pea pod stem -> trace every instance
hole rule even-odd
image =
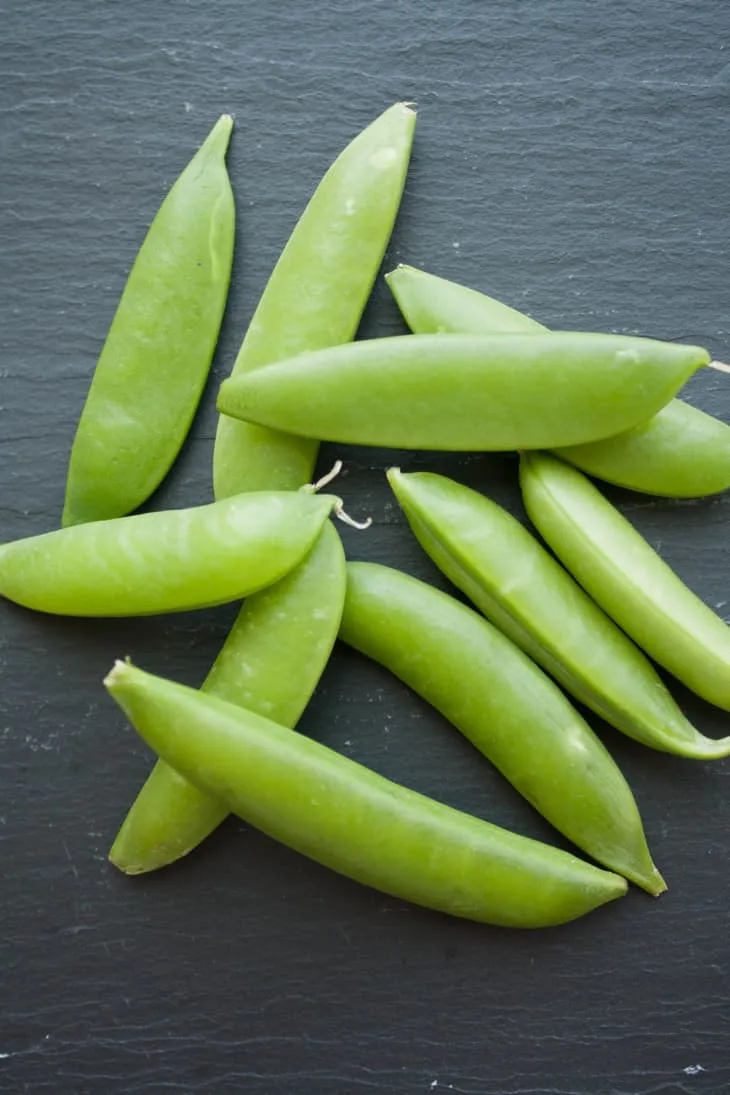
[[[401,898],[457,916],[512,927],[533,928],[565,923],[625,894],[626,881],[555,848],[503,830],[401,787],[309,738],[216,697],[153,676],[119,661],[104,684],[149,745],[172,767],[259,829],[320,863],[362,883]]]
[[[372,517],[368,517],[363,521],[358,521],[350,516],[344,509],[343,500],[337,499],[333,508],[333,512],[336,518],[346,525],[360,531],[366,530],[372,526]],[[316,493],[329,484],[340,474],[344,463],[337,459],[332,469],[313,484],[307,484],[299,489],[304,492]]]
[[[672,497],[699,497],[723,491],[730,486],[730,426],[678,399],[674,399],[652,417],[613,437],[571,446],[553,446],[556,454],[595,477],[638,491]],[[504,333],[545,333],[547,329],[532,318],[480,292],[407,265],[401,265],[385,276],[386,280],[409,327],[416,334],[451,333],[482,335]]]
[[[384,665],[450,720],[502,773],[533,806],[575,844],[606,867],[626,876],[655,896],[667,889],[649,854],[639,813],[629,786],[604,746],[555,684],[513,642],[475,612],[428,585],[388,567],[367,563],[348,563],[347,590],[340,637],[356,649]]]

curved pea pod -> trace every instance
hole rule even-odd
[[[157,487],[170,468],[188,432],[208,374],[225,307],[232,263],[235,223],[233,197],[224,161],[233,121],[224,115],[170,190],[151,225],[135,261],[100,355],[72,448],[62,522],[64,526],[122,516],[137,508]]]
[[[296,354],[352,340],[382,261],[399,207],[411,151],[416,115],[407,104],[397,103],[381,115],[346,147],[321,180],[277,263],[250,324],[233,369],[234,377]],[[218,498],[244,491],[266,489],[295,489],[311,479],[318,449],[318,440],[293,437],[222,417],[218,425],[214,456],[214,489]]]
[[[218,408],[224,413],[293,433],[337,442],[403,448],[483,451],[550,447],[607,437],[646,419],[660,409],[698,368],[709,363],[709,354],[700,348],[626,336],[564,332],[547,334],[478,336],[456,335],[415,335],[369,340],[312,353],[226,380],[219,391]]]
[[[231,602],[276,582],[291,570],[311,548],[331,510],[340,501],[332,496],[300,492],[259,492],[189,509],[151,513],[80,525],[0,545],[0,595],[30,608],[49,613],[85,616],[132,616],[180,611]]]
[[[345,559],[341,541],[332,523],[326,522],[310,554],[280,582],[247,598],[201,689],[287,726],[296,725],[312,695],[329,658],[340,625],[345,593]],[[228,807],[200,790],[163,761],[158,761],[123,823],[110,852],[110,861],[127,874],[137,874],[158,869],[191,852],[227,817]]]
[[[687,720],[647,658],[516,518],[488,498],[443,476],[427,473],[404,474],[392,468],[387,477],[418,541],[440,569],[475,604],[486,617],[576,698],[621,732],[650,747],[681,756],[702,759],[722,757],[730,753],[730,739],[712,740],[702,735]]]
[[[723,491],[730,486],[730,426],[680,400],[672,400],[652,418],[612,438],[554,450],[558,455],[595,477],[636,491],[672,497],[699,497]],[[548,330],[532,318],[470,288],[402,264],[385,278],[409,327],[418,334],[447,332],[484,335],[502,333],[538,333]]]
[[[399,786],[313,740],[216,697],[153,676],[119,661],[104,683],[143,738],[165,760],[204,791],[223,800],[231,810],[273,838],[348,877],[392,895],[457,916],[507,926],[533,928],[568,922],[625,893],[626,881],[559,850],[488,824]]]
[[[375,564],[348,563],[347,592],[340,637],[359,651],[383,664],[437,709],[474,744],[542,815],[569,839],[602,864],[655,894],[667,889],[648,852],[641,820],[632,792],[610,754],[556,685],[508,638],[472,610],[430,586],[390,568]]]
[[[638,645],[695,693],[724,710],[730,710],[730,628],[680,580],[647,542],[578,470],[547,454],[531,454],[521,459],[520,476],[523,498],[529,516],[550,547],[592,597]],[[730,737],[716,743],[718,756],[730,754]]]
[[[730,486],[730,427],[718,419],[675,398],[648,422],[612,439],[577,446],[554,449],[555,454],[593,476],[633,490],[670,497],[700,497],[724,491]]]

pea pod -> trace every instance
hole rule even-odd
[[[554,683],[502,633],[466,606],[426,584],[390,568],[375,564],[348,563],[347,591],[340,638],[364,654],[382,663],[451,721],[555,827],[596,860],[656,895],[667,889],[649,854],[639,814],[632,792],[608,751]]]
[[[311,548],[331,510],[340,501],[332,496],[300,492],[259,492],[189,509],[151,513],[80,525],[0,545],[0,595],[31,608],[48,613],[85,616],[134,616],[192,609],[233,601],[276,582],[291,570]]]
[[[702,736],[686,719],[650,662],[518,520],[486,497],[445,477],[428,473],[402,474],[397,468],[388,471],[388,480],[421,546],[449,579],[466,594],[487,618],[580,701],[620,731],[650,747],[678,755],[702,759],[722,757],[730,753],[730,739],[714,740]]]
[[[379,117],[346,147],[321,181],[279,259],[253,317],[233,368],[234,377],[298,354],[353,339],[384,254],[398,210],[410,156],[416,117],[407,104],[397,103]],[[318,449],[318,439],[288,438],[276,432],[222,417],[219,421],[214,454],[214,489],[218,498],[245,491],[267,489],[295,489],[311,479]]]
[[[520,479],[526,511],[545,540],[588,593],[623,628],[625,632],[655,660],[697,694],[724,710],[730,710],[730,628],[679,579],[647,542],[578,470],[547,454],[530,454],[521,460]],[[730,750],[730,738],[716,744],[725,756]]]
[[[568,922],[625,893],[626,880],[585,863],[569,854],[481,821],[399,786],[313,740],[216,697],[153,676],[119,661],[105,681],[107,688],[148,744],[180,773],[226,803],[232,811],[277,840],[344,875],[395,896],[454,915],[506,926],[533,928]]]
[[[558,455],[595,477],[637,491],[672,497],[698,497],[722,491],[730,487],[730,426],[676,398],[648,420],[614,437],[555,450]],[[385,277],[409,326],[416,334],[453,333],[484,335],[503,333],[545,333],[546,328],[528,316],[470,288],[402,264]]]
[[[287,726],[294,727],[308,703],[329,658],[340,625],[345,592],[345,560],[340,538],[331,522],[326,522],[312,552],[289,574],[273,586],[251,596],[245,602],[201,689]],[[211,833],[229,813],[227,807],[200,790],[163,761],[158,761],[123,823],[110,852],[110,861],[130,875],[160,868],[189,853]]]
[[[594,477],[637,491],[669,497],[695,498],[721,492],[730,487],[730,426],[681,400],[671,400],[654,418],[615,438],[577,446],[554,448],[555,454]]]
[[[640,422],[657,412],[698,368],[709,363],[709,355],[701,348],[624,336],[563,332],[552,334],[477,336],[455,335],[417,335],[369,340],[312,353],[223,381],[217,405],[223,413],[296,434],[338,442],[415,449],[476,450],[530,449],[577,443],[609,436]]]
[[[226,302],[232,262],[235,225],[233,197],[224,161],[233,122],[224,115],[165,197],[137,256],[100,355],[72,448],[62,522],[64,526],[121,516],[134,510],[156,489],[172,464],[189,429],[209,371]]]

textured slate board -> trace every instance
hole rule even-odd
[[[325,0],[320,5],[138,0],[120,4],[0,2],[0,512],[4,539],[50,529],[59,518],[69,446],[98,352],[136,249],[166,189],[220,112],[232,109],[238,118],[230,159],[240,221],[233,290],[214,372],[190,441],[154,507],[207,501],[216,394],[276,256],[324,167],[357,130],[397,97],[417,99],[421,110],[412,173],[388,264],[404,259],[482,288],[553,326],[629,331],[706,343],[717,357],[728,356],[728,7],[710,0],[584,4],[577,0],[443,3]],[[521,935],[462,923],[395,902],[334,876],[233,821],[186,863],[147,880],[126,880],[106,864],[106,851],[151,759],[99,686],[112,658],[130,652],[141,665],[190,683],[200,682],[223,639],[234,609],[146,621],[96,622],[45,619],[5,604],[0,607],[0,873],[0,1092],[338,1095],[353,1092],[455,1092],[482,1095],[716,1095],[730,1086],[728,955],[730,763],[692,764],[653,754],[599,727],[637,793],[652,846],[672,889],[657,903],[639,893],[566,928]],[[536,837],[556,837],[443,721],[376,666],[339,649],[303,724],[308,732],[410,786]],[[345,537],[352,556],[388,562],[439,583],[391,501],[381,474],[390,461],[452,473],[520,512],[512,457],[423,456],[325,448],[322,469],[342,454],[348,462],[342,489],[352,512],[374,515],[373,530]],[[612,492],[626,513],[707,601],[727,613],[729,500],[679,504]],[[709,373],[690,385],[690,400],[730,421],[730,385]],[[397,333],[402,326],[382,284],[363,323],[366,335]],[[728,719],[676,688],[687,711],[708,734],[727,733]]]

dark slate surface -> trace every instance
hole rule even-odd
[[[705,342],[717,357],[730,354],[728,202],[729,9],[717,0],[515,1],[329,0],[313,4],[129,0],[124,4],[0,0],[0,502],[3,539],[51,529],[59,518],[70,441],[98,352],[135,251],[167,187],[221,111],[238,116],[230,163],[240,218],[232,295],[212,380],[188,446],[153,505],[163,507],[209,500],[215,388],[227,370],[272,264],[325,165],[357,130],[396,98],[418,99],[421,117],[407,196],[387,261],[407,260],[483,288],[553,326],[642,333]],[[461,923],[390,900],[330,874],[232,821],[186,863],[147,880],[126,880],[106,863],[106,851],[151,759],[99,685],[114,656],[131,653],[142,666],[199,683],[224,637],[232,608],[138,623],[52,620],[1,604],[0,794],[0,1089],[3,1093],[337,1095],[359,1092],[458,1092],[470,1095],[716,1095],[730,1086],[728,955],[730,763],[694,764],[651,753],[600,727],[638,795],[651,845],[672,889],[659,903],[639,893],[566,928],[524,935]],[[305,730],[394,778],[497,822],[549,840],[554,835],[449,727],[379,668],[339,649],[303,724]],[[613,492],[624,510],[707,602],[728,612],[728,499],[679,504]],[[393,454],[349,450],[343,491],[352,511],[374,515],[371,532],[346,536],[349,551],[439,581],[409,535],[382,479]],[[434,467],[484,489],[520,513],[513,458],[396,455],[405,467]],[[707,373],[691,384],[689,399],[730,421],[728,378]],[[402,330],[382,284],[363,324],[368,336]],[[729,720],[676,688],[685,708],[708,734],[727,733]]]

